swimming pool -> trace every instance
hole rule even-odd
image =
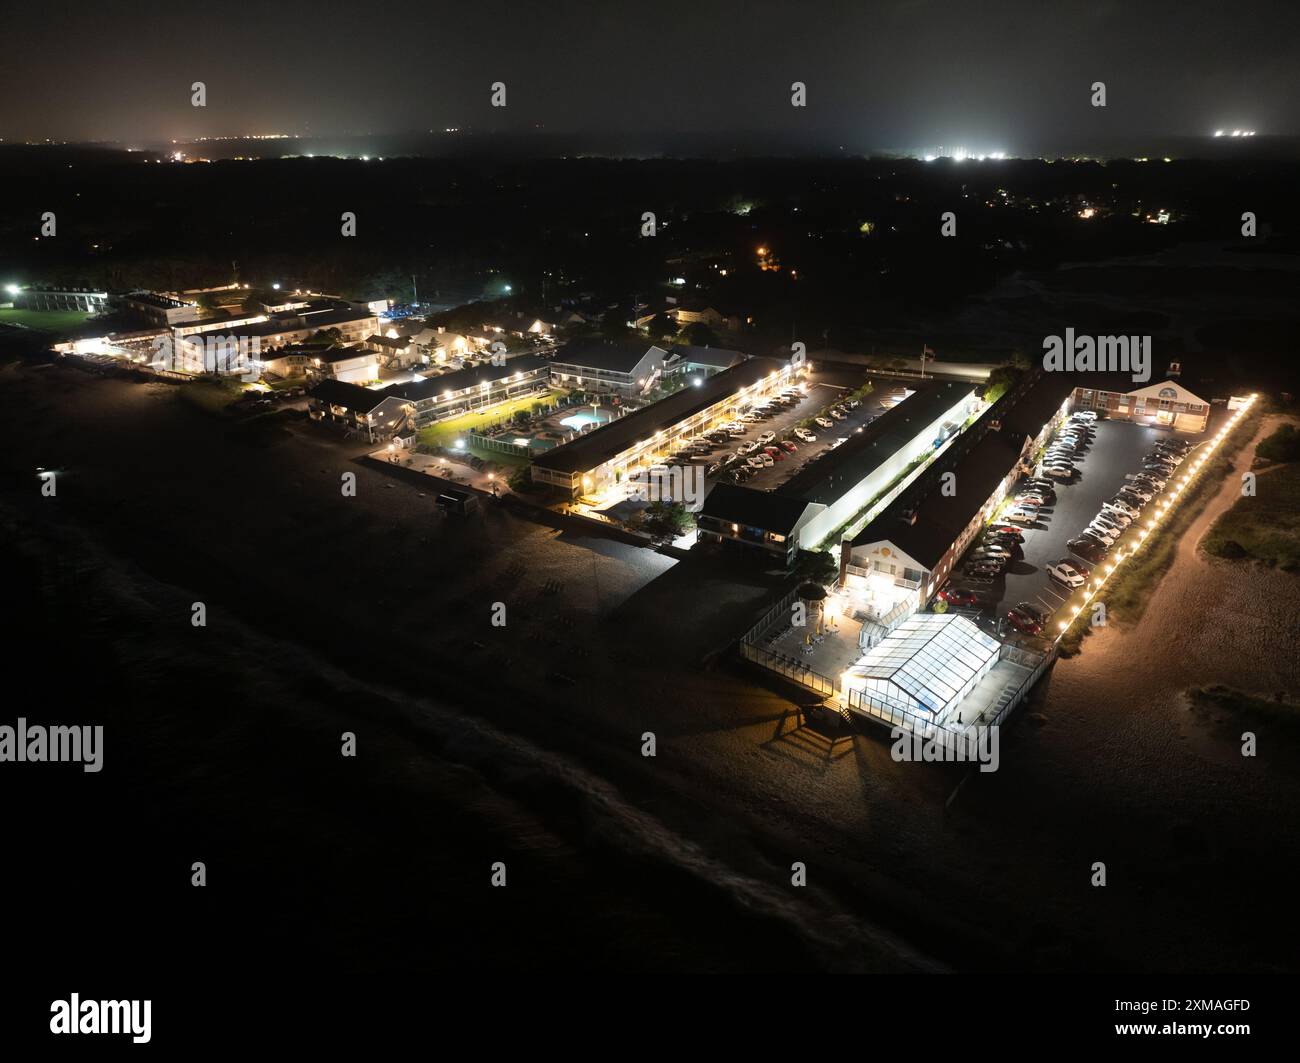
[[[578,432],[584,431],[590,426],[606,423],[612,419],[610,414],[603,409],[592,411],[582,411],[574,413],[565,418],[561,419],[560,424],[564,425],[573,431]]]

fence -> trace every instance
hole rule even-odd
[[[531,458],[531,450],[527,447],[495,439],[472,432],[467,432],[464,437],[469,446],[475,446],[486,450],[524,458]]]
[[[742,657],[792,680],[824,697],[834,697],[840,689],[835,680],[811,669],[802,661],[767,649],[760,645],[770,630],[779,623],[784,626],[790,622],[791,606],[798,596],[797,586],[783,596],[779,602],[772,606],[741,640],[740,649]]]

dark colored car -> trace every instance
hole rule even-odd
[[[1038,605],[1028,602],[1021,602],[1016,604],[1016,609],[1030,616],[1035,619],[1041,624],[1045,625],[1050,615],[1048,610]]]
[[[1042,623],[1032,616],[1017,608],[1007,611],[1006,618],[1011,625],[1024,634],[1037,635],[1041,633],[1043,629]]]
[[[1074,554],[1093,565],[1097,564],[1104,560],[1107,552],[1105,546],[1101,542],[1090,537],[1081,536],[1068,542],[1066,547]],[[1078,568],[1078,564],[1072,561],[1076,568]]]

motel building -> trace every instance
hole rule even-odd
[[[502,366],[486,363],[467,367],[442,374],[416,379],[408,383],[391,385],[384,392],[400,396],[411,403],[415,427],[421,427],[461,414],[486,410],[498,404],[547,390],[550,365],[545,359],[535,355],[523,355],[508,359]]]
[[[753,358],[711,376],[695,375],[685,388],[659,401],[618,418],[534,458],[531,468],[532,481],[558,488],[570,496],[592,506],[625,498],[629,477],[640,468],[655,466],[693,439],[798,382],[806,369],[796,369],[788,362],[767,358]]]
[[[665,364],[671,357],[669,351],[654,345],[631,340],[581,339],[565,344],[557,350],[551,364],[552,379],[557,385],[630,397],[650,390],[665,371]]]
[[[861,528],[840,543],[841,576],[839,592],[845,601],[844,612],[862,622],[860,643],[865,649],[875,644],[914,610],[923,609],[952,573],[952,569],[1025,471],[1031,471],[1033,458],[1071,409],[1073,382],[1052,374],[1038,374],[988,408],[940,457]]]
[[[720,543],[726,548],[752,552],[783,553],[791,563],[800,549],[814,549],[873,504],[881,504],[890,494],[897,491],[958,434],[961,425],[981,408],[977,386],[969,382],[927,381],[861,431],[852,433],[844,444],[825,453],[773,491],[718,485],[708,496],[697,520],[699,541]]]
[[[363,432],[371,442],[389,439],[411,428],[413,411],[410,402],[399,395],[385,394],[389,389],[376,390],[334,379],[326,379],[317,384],[308,392],[309,414],[315,420],[335,423],[350,430]]]
[[[1172,378],[1133,390],[1113,390],[1079,387],[1075,391],[1076,408],[1095,410],[1112,419],[1130,420],[1151,427],[1166,427],[1178,431],[1196,434],[1205,431],[1209,420],[1210,404],[1177,379],[1179,364],[1174,362],[1170,367]]]

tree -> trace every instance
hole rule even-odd
[[[801,551],[798,556],[795,568],[797,574],[821,585],[828,584],[839,577],[839,565],[832,553],[821,551]]]
[[[660,312],[650,321],[646,329],[651,337],[657,339],[671,339],[676,337],[678,330],[675,320],[666,312]]]
[[[990,374],[986,382],[982,398],[990,404],[995,402],[999,399],[1019,381],[1024,371],[1010,364],[996,367]]]
[[[716,346],[719,342],[717,335],[709,326],[702,323],[698,322],[685,326],[678,335],[678,342],[690,345],[704,347]]]
[[[681,502],[656,501],[649,503],[644,512],[643,528],[654,537],[676,537],[685,532],[692,525],[692,518]]]

